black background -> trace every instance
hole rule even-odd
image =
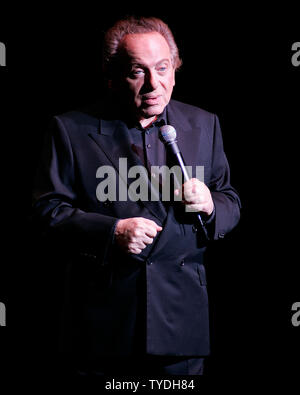
[[[184,64],[177,75],[173,97],[215,113],[220,117],[225,149],[231,167],[232,183],[240,193],[243,206],[241,221],[238,227],[222,241],[217,243],[208,255],[207,265],[212,324],[212,352],[206,372],[213,377],[225,376],[234,382],[242,376],[272,384],[285,375],[287,384],[295,382],[294,374],[299,368],[299,350],[300,328],[291,325],[291,305],[300,300],[298,245],[298,153],[300,69],[291,64],[292,44],[300,40],[295,11],[292,7],[263,9],[253,5],[234,7],[194,5],[152,3],[147,6],[121,6],[115,4],[90,8],[86,5],[66,9],[54,4],[40,8],[17,7],[13,10],[0,9],[0,40],[7,46],[7,67],[0,67],[1,180],[1,236],[0,299],[7,306],[7,327],[0,329],[1,363],[9,368],[12,377],[27,376],[27,380],[36,380],[32,374],[37,366],[56,364],[56,355],[51,351],[55,343],[57,316],[55,311],[57,282],[54,271],[40,259],[41,248],[29,222],[32,181],[43,133],[52,115],[64,112],[97,100],[101,91],[101,45],[104,31],[119,17],[129,14],[158,16],[168,23],[175,36]]]

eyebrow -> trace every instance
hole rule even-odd
[[[148,66],[146,65],[141,62],[137,60],[132,60],[131,65],[134,66]],[[164,62],[169,62],[170,64],[170,59],[166,58],[160,60],[154,65],[156,66]]]

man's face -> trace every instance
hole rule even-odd
[[[166,41],[162,35],[156,32],[136,34],[129,34],[124,37],[121,46],[121,51],[123,51],[124,71],[121,78],[122,91],[118,93],[125,95],[124,98],[140,121],[151,118],[162,113],[169,101],[172,93],[175,82],[175,71],[171,59],[170,49]]]

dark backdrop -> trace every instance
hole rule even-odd
[[[234,380],[240,375],[262,376],[283,372],[290,375],[300,367],[297,358],[300,330],[291,325],[291,305],[299,299],[299,267],[297,249],[297,183],[298,147],[296,141],[299,125],[299,107],[300,69],[291,65],[291,44],[300,40],[294,11],[278,9],[208,7],[184,8],[179,4],[163,8],[158,4],[149,7],[111,6],[101,11],[84,7],[65,10],[53,5],[40,10],[20,9],[1,13],[0,40],[7,45],[7,68],[0,67],[1,105],[1,209],[2,245],[0,301],[7,305],[7,328],[0,328],[0,339],[4,366],[9,359],[15,376],[39,366],[56,366],[57,360],[53,350],[56,343],[60,288],[58,268],[42,258],[43,247],[30,225],[31,187],[43,133],[52,116],[97,100],[101,91],[101,45],[104,31],[119,17],[129,13],[159,16],[168,23],[175,35],[184,63],[178,74],[173,97],[218,114],[222,126],[225,150],[231,166],[232,183],[240,193],[243,206],[241,222],[235,230],[209,252],[207,263],[212,329],[212,352],[207,369],[210,375],[225,374]]]

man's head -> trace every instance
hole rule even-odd
[[[155,116],[161,114],[170,99],[175,81],[175,72],[181,64],[177,47],[172,34],[170,30],[166,24],[157,18],[138,18],[131,17],[117,22],[106,34],[104,44],[104,48],[103,65],[111,87],[114,92],[135,116],[141,121],[153,118]]]

